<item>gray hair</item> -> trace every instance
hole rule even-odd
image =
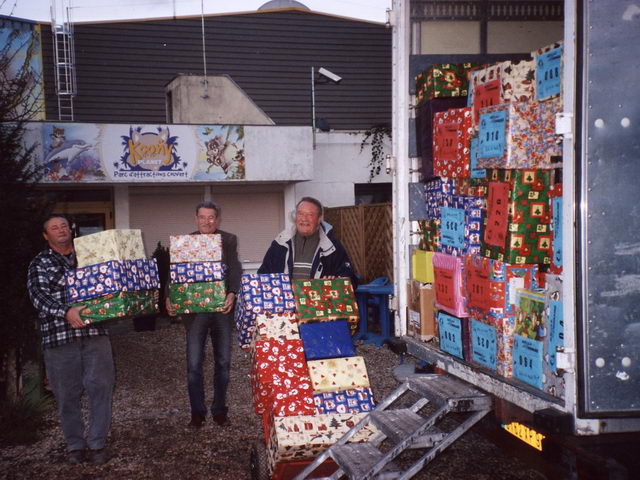
[[[201,202],[196,206],[196,215],[198,215],[200,209],[202,208],[211,209],[215,210],[217,218],[221,215],[221,210],[220,206],[212,201],[208,200],[205,201]]]
[[[312,203],[313,204],[318,208],[319,216],[322,217],[324,212],[323,206],[321,202],[315,198],[309,196],[305,196],[300,199],[296,205],[296,211],[301,203],[304,202]]]

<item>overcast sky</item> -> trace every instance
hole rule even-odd
[[[52,4],[56,5],[58,22],[63,20],[63,7],[68,7],[71,22],[123,19],[167,17],[200,14],[203,8],[205,14],[254,11],[268,0],[0,0],[0,14],[38,21],[51,21]],[[391,7],[391,0],[298,0],[314,11],[379,22],[386,22],[386,9]]]

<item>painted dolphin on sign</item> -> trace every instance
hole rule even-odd
[[[60,146],[48,152],[44,160],[45,165],[54,160],[64,161],[65,164],[68,163],[81,153],[91,148],[93,145],[89,144],[82,140],[70,140],[65,142]]]

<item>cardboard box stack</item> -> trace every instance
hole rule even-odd
[[[337,440],[375,407],[364,360],[357,356],[351,336],[358,319],[356,301],[350,281],[346,279],[297,280],[292,283],[286,274],[245,274],[242,278],[242,289],[236,310],[236,324],[240,332],[238,341],[242,347],[251,349],[251,379],[254,410],[262,419],[270,468],[273,473],[281,462],[312,459]],[[378,432],[369,426],[350,441],[365,441]]]
[[[158,312],[158,290],[160,285],[156,260],[146,258],[140,230],[107,230],[102,232],[76,238],[74,242],[78,267],[67,272],[65,276],[67,299],[70,304],[84,306],[81,315],[86,324],[96,323],[111,319],[140,316]]]
[[[558,396],[563,394],[564,386],[555,362],[555,352],[562,344],[562,309],[558,299],[562,280],[562,186],[558,172],[562,165],[562,146],[555,132],[555,118],[562,109],[562,44],[556,43],[532,52],[531,58],[468,68],[467,108],[454,107],[431,113],[432,119],[420,118],[420,125],[433,125],[431,151],[422,143],[421,158],[433,158],[433,174],[424,175],[425,188],[413,190],[425,194],[426,215],[419,221],[420,243],[412,255],[413,277],[408,286],[409,298],[408,333],[424,340],[429,340],[415,312],[423,309],[420,298],[425,285],[431,285],[434,299],[430,318],[435,318],[435,336],[441,350],[507,377],[512,377]],[[417,106],[423,118],[427,111],[424,107],[430,98],[460,97],[463,93],[448,94],[445,88],[438,89],[427,81],[441,66],[434,66],[417,78]],[[433,269],[433,279],[428,276],[429,268]]]

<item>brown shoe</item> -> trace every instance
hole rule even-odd
[[[202,427],[205,422],[205,416],[197,414],[192,414],[191,419],[189,426],[200,428],[198,427]]]
[[[214,422],[220,426],[224,426],[229,424],[228,415],[225,413],[220,413],[212,415]]]
[[[95,465],[101,465],[105,463],[110,459],[105,448],[101,448],[103,449],[89,450],[88,459],[88,463]]]
[[[77,465],[83,463],[85,459],[84,451],[82,450],[74,450],[69,452],[68,452],[66,460],[68,464]]]

